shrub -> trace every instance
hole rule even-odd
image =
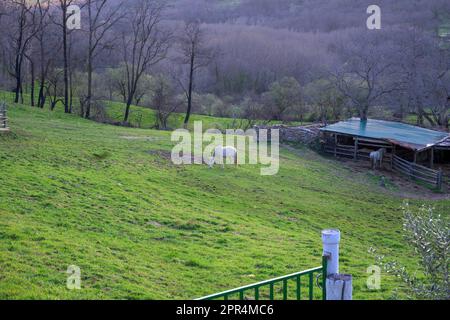
[[[450,298],[449,291],[449,246],[450,242],[448,221],[435,214],[433,208],[424,206],[418,209],[414,210],[406,203],[402,208],[404,213],[403,224],[403,228],[405,235],[405,239],[413,248],[419,262],[419,269],[423,272],[423,277],[417,277],[416,274],[411,274],[406,268],[395,261],[386,262],[383,256],[376,256],[377,262],[385,271],[398,277],[405,283],[410,292],[412,297],[420,299],[447,300]]]

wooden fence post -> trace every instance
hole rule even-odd
[[[442,168],[439,168],[437,176],[437,186],[438,190],[442,190],[443,174]]]
[[[391,151],[391,170],[393,170],[394,166],[394,162],[396,147],[397,146],[393,145]]]
[[[326,300],[352,300],[352,276],[345,274],[339,274],[339,253],[340,231],[335,229],[322,230],[323,255],[328,257],[326,275],[327,273],[326,286]]]
[[[338,137],[336,133],[334,135],[335,144],[334,145],[334,157],[337,157],[337,151]]]
[[[434,147],[430,148],[430,168],[433,169],[434,169],[434,148],[432,148]]]

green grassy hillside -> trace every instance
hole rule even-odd
[[[369,299],[389,298],[399,283],[383,274],[381,291],[370,291],[365,287],[367,267],[374,262],[368,251],[369,247],[377,247],[389,257],[411,266],[415,261],[401,234],[401,199],[389,196],[379,188],[374,180],[363,174],[355,174],[338,162],[323,158],[308,150],[293,152],[282,149],[280,174],[270,177],[259,176],[259,167],[247,166],[209,169],[205,166],[173,166],[168,156],[173,144],[168,132],[126,128],[98,124],[76,116],[19,106],[11,106],[9,112],[11,133],[0,137],[0,299],[39,298],[61,299],[96,298],[144,299],[191,298],[320,265],[321,247],[320,230],[334,227],[342,230],[341,257],[341,270],[354,275],[354,298]],[[82,276],[82,289],[71,291],[66,288],[67,268],[70,264],[80,266]],[[448,201],[434,202],[437,212],[446,214],[450,206]]]
[[[247,129],[248,120],[236,118],[217,117],[197,114],[191,114],[190,121],[187,129],[193,129],[193,121],[202,121],[204,127],[223,130],[230,129],[239,129],[237,128]],[[128,123],[133,127],[148,129],[155,128],[157,114],[153,109],[146,107],[131,105]],[[104,101],[105,113],[110,121],[119,123],[123,121],[126,104],[116,101]],[[169,119],[168,124],[168,128],[182,128],[186,114],[177,112],[172,114]],[[14,102],[14,93],[0,90],[0,101],[7,101],[9,104]],[[31,95],[26,93],[23,95],[25,104],[30,105]],[[286,125],[301,125],[308,124],[308,122],[287,122]],[[54,111],[58,113],[63,112],[63,106],[59,103]],[[75,105],[73,112],[78,114],[79,106]],[[267,123],[274,124],[282,123],[279,121],[270,121]],[[93,116],[96,112],[94,106],[90,116]],[[268,121],[259,120],[254,123],[265,123]],[[46,108],[50,108],[48,102]]]
[[[153,109],[133,105],[130,109],[129,123],[134,127],[145,128],[154,128],[156,121],[156,113]],[[192,128],[192,123],[195,121],[202,121],[205,127],[223,130],[230,128],[234,128],[240,124],[239,119],[226,118],[222,118],[196,114],[192,114],[190,120],[190,124],[187,128]],[[106,110],[109,117],[113,120],[119,122],[123,121],[125,106],[125,104],[118,102],[108,102],[105,103],[107,110]],[[171,128],[181,128],[183,125],[185,114],[181,113],[174,113],[169,119],[168,126]]]

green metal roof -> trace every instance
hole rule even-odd
[[[321,129],[321,131],[328,132],[332,132],[367,138],[378,139],[385,140],[398,145],[415,150],[419,150],[431,147],[449,137],[449,133],[440,132],[398,122],[369,119],[366,121],[362,121],[358,118],[352,118],[345,121],[342,121],[335,124],[329,125]]]

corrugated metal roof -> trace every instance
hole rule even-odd
[[[440,149],[446,149],[450,150],[450,135],[448,138],[442,141],[435,145]]]
[[[366,138],[378,139],[385,140],[398,145],[415,150],[425,149],[435,145],[450,137],[448,133],[431,130],[398,122],[369,119],[366,121],[361,121],[360,118],[352,118],[350,119],[327,126],[321,129],[321,131],[328,132],[333,132],[355,136]]]

